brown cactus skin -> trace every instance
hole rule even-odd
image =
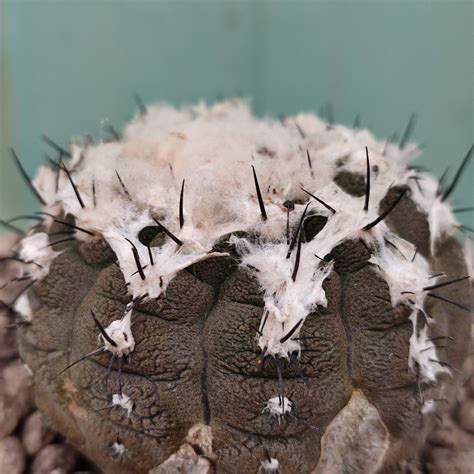
[[[440,381],[441,393],[434,387],[419,383],[417,374],[409,369],[409,340],[413,332],[409,308],[401,304],[392,308],[389,287],[370,260],[371,248],[360,241],[345,241],[336,246],[324,260],[335,260],[333,271],[323,284],[329,303],[307,317],[301,337],[305,337],[300,360],[293,355],[288,362],[262,356],[255,342],[255,330],[260,324],[264,305],[259,285],[253,273],[238,266],[233,255],[200,262],[178,273],[163,296],[139,304],[134,311],[133,329],[137,347],[122,370],[122,389],[136,404],[129,419],[121,408],[110,408],[111,395],[118,392],[118,361],[113,362],[110,377],[106,377],[110,354],[98,355],[62,373],[68,364],[97,347],[97,331],[89,314],[91,308],[105,326],[121,316],[130,300],[124,279],[106,242],[100,239],[90,243],[70,242],[54,247],[63,251],[52,264],[49,275],[27,293],[34,313],[31,324],[18,327],[19,352],[34,374],[36,401],[53,426],[107,473],[143,473],[159,465],[177,451],[192,426],[202,424],[211,426],[213,439],[212,465],[217,473],[257,473],[261,461],[269,455],[278,457],[281,473],[324,472],[323,465],[336,452],[345,453],[346,458],[360,464],[361,472],[369,472],[364,456],[381,472],[396,472],[401,460],[415,457],[433,417],[422,417],[420,395],[450,398],[455,382],[444,376]],[[426,216],[417,211],[409,196],[405,196],[386,220],[391,230],[415,245],[437,273],[443,272],[451,278],[464,276],[467,271],[460,245],[453,237],[438,243],[435,257],[430,252],[429,229]],[[437,322],[430,327],[431,337],[449,336],[453,342],[438,351],[439,358],[453,367],[453,379],[467,353],[470,341],[471,314],[451,304],[427,297],[426,307]],[[365,434],[375,436],[383,446],[365,453],[341,434],[333,438],[327,433],[338,433],[337,418],[352,400],[364,400],[348,414],[372,412]],[[295,406],[295,417],[285,418],[280,424],[262,411],[265,401],[279,392],[276,364],[281,363],[286,394]],[[469,305],[469,281],[438,289],[438,295]],[[381,203],[380,212],[387,208],[401,190],[392,188]],[[118,439],[127,449],[124,455],[113,457],[111,447]],[[354,430],[361,419],[351,418]]]

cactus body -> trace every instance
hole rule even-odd
[[[35,283],[15,302],[20,319],[19,344],[22,357],[33,372],[37,401],[53,425],[106,472],[188,472],[281,473],[374,472],[401,469],[402,461],[414,458],[442,398],[450,399],[456,373],[467,352],[470,338],[469,273],[461,247],[453,237],[457,223],[436,180],[408,164],[417,154],[416,146],[379,142],[366,130],[353,130],[340,125],[330,125],[307,113],[281,122],[253,117],[245,103],[230,100],[210,107],[201,104],[180,110],[165,106],[150,107],[127,126],[121,139],[97,144],[73,143],[69,161],[54,168],[42,167],[33,183],[44,202],[45,219],[19,245],[23,273],[31,276]]]

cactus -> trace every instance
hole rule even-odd
[[[14,158],[42,206],[35,226],[24,235],[13,258],[19,262],[18,278],[27,285],[14,302],[21,356],[33,373],[37,403],[56,429],[106,472],[157,472],[303,473],[400,471],[418,452],[443,400],[450,401],[470,340],[470,264],[454,235],[460,226],[447,201],[472,155],[471,148],[451,184],[441,183],[422,170],[408,165],[419,151],[405,136],[400,145],[377,141],[369,131],[327,123],[310,113],[280,120],[255,118],[243,101],[231,100],[208,106],[201,103],[180,110],[164,105],[144,107],[122,133],[96,144],[86,140],[73,142],[69,151],[51,142],[60,159],[40,168],[34,181],[27,178],[15,153]]]

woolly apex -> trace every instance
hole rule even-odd
[[[71,149],[71,158],[58,177],[56,170],[43,167],[33,183],[46,203],[45,210],[54,214],[72,214],[75,218],[75,224],[88,232],[77,232],[77,239],[104,238],[114,251],[133,298],[155,298],[164,292],[176,273],[196,262],[218,255],[211,250],[220,238],[238,231],[249,238],[231,236],[230,241],[241,255],[242,265],[255,272],[264,294],[265,310],[259,330],[258,345],[268,355],[284,357],[301,350],[298,335],[308,314],[327,303],[322,284],[331,271],[331,264],[320,261],[338,244],[347,239],[363,239],[374,251],[373,261],[389,283],[394,303],[408,300],[402,291],[412,291],[418,295],[417,305],[424,303],[421,289],[429,276],[428,265],[421,255],[411,262],[387,244],[387,240],[395,240],[405,256],[415,254],[413,246],[392,234],[384,222],[371,226],[379,216],[379,203],[392,186],[407,186],[419,209],[428,214],[433,248],[438,238],[454,233],[457,224],[431,178],[406,166],[418,153],[416,146],[409,144],[400,149],[394,144],[377,141],[368,130],[353,130],[341,125],[329,125],[314,115],[303,114],[281,121],[255,118],[244,101],[232,100],[208,106],[202,103],[178,110],[166,105],[151,106],[127,126],[120,141],[92,145],[76,143]],[[333,183],[335,176],[342,171],[364,177],[368,169],[370,176],[370,196],[354,197]],[[304,213],[327,219],[326,226],[308,243],[296,231]],[[145,245],[139,237],[140,231],[151,226],[161,237]],[[423,193],[419,189],[415,176],[423,180]],[[287,236],[288,226],[293,234]]]

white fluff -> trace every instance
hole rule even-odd
[[[395,247],[388,245],[381,246],[379,250],[373,254],[370,260],[373,264],[377,265],[390,288],[391,297],[393,306],[401,302],[407,303],[410,300],[422,307],[425,296],[423,292],[423,287],[427,286],[433,281],[430,281],[430,268],[426,259],[416,252],[415,246],[387,230],[384,233],[386,237]]]
[[[448,202],[442,202],[442,195],[439,195],[439,183],[431,176],[425,173],[418,173],[419,181],[419,186],[413,178],[407,180],[411,190],[413,199],[419,210],[427,215],[430,229],[431,245],[431,251],[435,256],[437,243],[446,238],[452,236],[460,225],[452,212],[451,207]],[[412,177],[416,175],[412,172],[410,176]]]
[[[116,406],[122,408],[127,413],[127,417],[130,417],[134,404],[130,397],[125,394],[121,393],[122,394],[113,394],[112,399],[112,406],[114,407]]]
[[[269,399],[266,403],[264,408],[263,408],[262,412],[266,412],[275,417],[280,421],[285,415],[291,413],[293,404],[287,397],[283,397],[277,396],[279,397],[274,397]]]
[[[28,295],[24,292],[16,301],[14,305],[14,309],[16,313],[18,313],[25,322],[31,322],[33,317],[33,313],[30,304]]]
[[[119,265],[133,298],[160,296],[177,273],[192,264],[215,255],[211,250],[218,239],[235,231],[246,231],[261,238],[257,244],[243,238],[232,237],[246,267],[257,270],[256,275],[264,293],[266,323],[256,344],[267,354],[282,357],[301,350],[297,337],[309,313],[327,304],[323,283],[333,267],[319,261],[344,240],[362,238],[377,251],[371,259],[389,284],[393,304],[401,303],[413,305],[414,310],[423,306],[424,296],[422,289],[429,276],[429,265],[420,255],[411,261],[415,251],[412,245],[392,233],[383,221],[367,232],[362,229],[377,217],[379,204],[391,186],[409,186],[412,198],[419,209],[428,215],[433,249],[439,239],[453,233],[457,225],[448,205],[437,196],[437,181],[419,172],[421,191],[413,178],[416,172],[406,166],[419,152],[413,143],[400,150],[396,145],[376,140],[368,130],[354,130],[341,125],[328,126],[319,117],[306,113],[287,118],[284,123],[268,118],[254,118],[246,102],[231,100],[208,106],[203,103],[179,109],[163,104],[148,107],[146,116],[137,116],[125,129],[120,143],[76,144],[71,148],[72,158],[68,164],[86,207],[80,206],[68,179],[62,175],[55,193],[55,172],[42,167],[34,182],[47,204],[44,209],[55,214],[61,211],[73,214],[78,225],[105,239],[117,255]],[[328,217],[327,224],[311,242],[302,244],[299,270],[293,282],[296,248],[287,260],[285,200],[308,200],[302,186],[337,210],[335,214],[312,199],[307,211]],[[348,195],[332,181],[339,170],[365,175],[367,145],[371,166],[371,192],[368,212],[363,211],[364,199]],[[37,278],[45,277],[55,253],[47,245],[47,234],[37,234],[24,240],[22,258],[44,262],[43,271],[34,270]],[[129,313],[123,320],[113,322],[106,330],[120,348],[103,341],[107,350],[122,356],[134,350]],[[169,239],[161,246],[151,248],[152,264],[146,247],[139,242],[138,233],[146,226],[154,225],[154,217],[184,243],[180,245]],[[426,337],[414,331],[410,349],[410,364],[419,361],[426,377],[431,379],[442,369],[431,367],[424,351]],[[251,166],[255,166],[268,218],[262,221]],[[179,226],[178,202],[183,178],[185,182],[184,205],[184,227]],[[304,207],[298,203],[290,215],[292,229],[296,226]],[[138,273],[130,242],[137,248],[145,279]],[[281,341],[296,324],[298,328],[288,340]],[[312,172],[307,163],[306,151],[312,158]],[[84,233],[77,233],[79,239],[94,238]],[[386,245],[386,238],[394,243],[398,250]],[[117,179],[116,170],[126,187],[126,192]],[[93,181],[96,189],[94,206]],[[405,290],[415,294],[408,297]]]
[[[474,277],[474,262],[473,247],[472,242],[470,239],[466,237],[464,243],[463,247],[465,259],[465,261],[468,273],[470,275],[471,279]]]
[[[56,257],[60,252],[53,251],[52,247],[48,247],[49,239],[47,233],[35,233],[24,238],[21,242],[21,246],[19,254],[20,258],[26,262],[35,262],[33,263],[28,263],[26,267],[29,275],[34,279],[38,281],[44,278],[49,272],[50,266]]]
[[[125,356],[131,353],[135,347],[135,343],[131,329],[131,315],[132,311],[128,311],[122,319],[112,321],[105,331],[110,338],[115,342],[116,346],[112,345],[106,338],[101,335],[99,336],[104,344],[104,349],[119,357]]]
[[[421,411],[423,415],[426,415],[432,413],[436,410],[436,404],[435,400],[429,399],[430,400],[425,400],[422,406],[422,407]]]
[[[279,461],[275,458],[270,457],[269,459],[262,461],[261,462],[261,466],[260,471],[264,474],[277,474],[279,469]]]
[[[123,444],[118,442],[114,442],[110,447],[112,454],[113,457],[118,457],[122,456],[126,453],[127,449]]]
[[[29,366],[25,363],[22,364],[29,377],[33,377],[34,376],[33,372]]]
[[[421,330],[416,331],[417,325],[418,311],[415,309],[410,317],[414,328],[414,332],[410,339],[409,365],[412,370],[415,370],[415,362],[418,367],[420,374],[421,380],[436,381],[437,375],[440,373],[445,373],[450,374],[449,369],[433,361],[434,360],[439,360],[434,342],[429,340],[428,327],[426,324]]]

